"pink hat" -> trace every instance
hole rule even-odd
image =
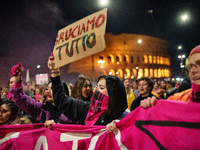
[[[19,67],[23,68],[21,69],[24,70],[23,65],[22,67],[22,62],[21,62],[11,68],[11,72],[10,76],[16,76],[17,74],[18,69],[19,71]]]
[[[200,53],[200,45],[199,45],[195,47],[194,47],[190,53],[189,56],[193,55],[195,53]]]

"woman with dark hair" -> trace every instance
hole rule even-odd
[[[139,97],[136,98],[133,102],[131,106],[131,111],[132,111],[139,106],[140,106],[140,101],[147,98],[147,97],[151,97],[154,96],[151,92],[153,88],[153,82],[151,81],[152,80],[146,77],[143,77],[139,79],[138,90],[139,88],[139,93],[140,93]]]
[[[92,88],[92,84],[90,80],[87,76],[81,75],[80,74],[75,82],[71,95],[71,97],[75,98],[79,100],[88,101],[90,101],[90,99],[93,93],[92,90],[93,92]]]
[[[22,77],[23,69],[20,65],[16,71],[16,74],[14,75],[15,79],[14,81],[14,85],[11,89],[12,97],[12,101],[14,101],[18,107],[24,111],[34,119],[35,119],[36,122],[44,122],[51,119],[55,121],[56,122],[68,123],[69,121],[66,116],[65,116],[59,112],[57,108],[55,106],[52,94],[52,90],[51,88],[52,84],[50,81],[46,89],[46,102],[44,103],[37,102],[29,96],[27,96],[24,92],[22,82]],[[63,88],[63,92],[66,94],[69,94],[68,89],[65,83],[63,82],[61,82]]]
[[[3,100],[0,105],[0,125],[11,125],[18,124],[20,119],[21,113],[17,106],[13,101],[7,100]]]
[[[63,88],[61,82],[60,76],[60,72],[58,68],[53,68],[54,64],[52,60],[52,56],[49,57],[48,66],[51,71],[51,77],[53,93],[55,105],[58,110],[65,115],[71,120],[75,122],[78,122],[78,124],[93,125],[105,125],[112,121],[112,120],[120,118],[120,117],[126,109],[127,107],[126,93],[125,90],[123,83],[118,77],[112,76],[101,76],[97,81],[97,85],[96,89],[93,94],[90,102],[81,101],[74,98],[68,96],[64,94]]]

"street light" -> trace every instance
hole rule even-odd
[[[138,44],[141,44],[142,42],[142,40],[140,39],[138,39]]]
[[[104,65],[105,61],[101,59],[97,62],[102,66],[99,67],[103,68],[103,63]]]
[[[41,66],[39,65],[37,65],[38,70]]]
[[[184,22],[188,20],[189,18],[187,14],[183,14],[181,17],[181,20]]]
[[[179,50],[183,48],[182,47],[180,44],[178,47]]]
[[[183,61],[183,60],[185,57],[185,55],[183,53],[182,55],[178,55],[178,58],[181,59],[180,67],[183,68],[184,68]]]
[[[108,0],[101,0],[99,1],[102,6],[108,5]]]

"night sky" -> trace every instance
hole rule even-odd
[[[58,30],[68,25],[102,9],[106,7],[100,6],[100,5],[98,0],[22,0],[1,0],[0,3],[0,41],[1,47],[0,52],[0,57],[4,56],[21,58],[29,61],[32,66],[39,64],[46,67],[47,59],[52,51]],[[184,53],[187,56],[192,48],[199,44],[200,26],[200,0],[109,0],[108,10],[108,14],[106,32],[116,34],[124,33],[141,34],[153,36],[167,40],[170,45],[171,64],[173,71],[179,69],[180,60],[177,56]],[[180,16],[185,13],[189,14],[189,20],[185,22],[181,21]],[[178,45],[182,45],[183,49],[178,51]],[[150,12],[149,10],[154,10]]]

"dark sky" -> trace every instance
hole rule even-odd
[[[1,47],[0,52],[0,56],[6,56],[20,58],[28,60],[32,66],[37,64],[46,65],[48,57],[53,50],[53,47],[58,30],[76,21],[100,10],[105,7],[100,6],[98,0],[0,0],[0,41]],[[199,44],[200,26],[200,0],[109,0],[107,25],[106,32],[115,34],[126,33],[141,34],[153,36],[165,39],[170,43],[170,53],[172,57],[171,62],[173,71],[178,69],[180,61],[177,57],[178,55],[184,53],[188,55],[189,51],[195,46]],[[184,23],[180,21],[180,15],[187,12],[190,17],[188,21]],[[183,46],[183,50],[178,50],[177,46],[181,44]],[[153,13],[149,13],[148,10],[153,10]]]

